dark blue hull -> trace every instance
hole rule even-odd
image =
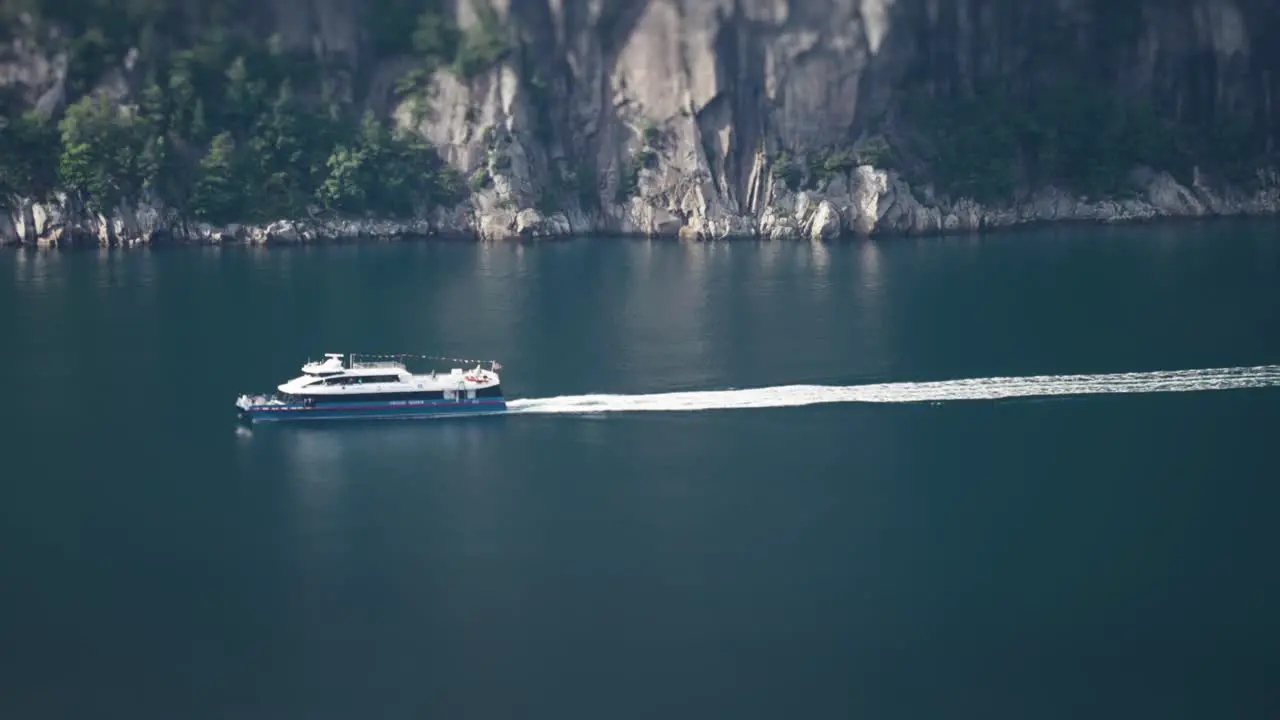
[[[246,408],[238,408],[241,420],[252,423],[266,422],[363,419],[397,420],[427,419],[466,415],[479,415],[501,413],[507,408],[503,397],[478,399],[435,401],[423,401],[419,400],[347,403],[342,402],[309,404],[299,403],[252,405]]]

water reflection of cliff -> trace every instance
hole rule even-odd
[[[629,264],[624,292],[619,299],[620,307],[615,313],[621,334],[628,341],[621,344],[621,361],[643,384],[627,390],[634,391],[663,391],[697,386],[706,382],[709,362],[706,325],[709,321],[707,265],[714,246],[688,243],[677,245],[648,241],[629,249]]]

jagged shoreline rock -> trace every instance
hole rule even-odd
[[[895,173],[864,165],[834,178],[817,189],[793,191],[775,182],[768,189],[768,201],[757,215],[736,214],[698,197],[696,186],[675,211],[641,197],[593,215],[570,209],[545,215],[534,208],[478,207],[474,200],[424,217],[405,219],[364,219],[317,216],[258,224],[213,225],[183,220],[173,211],[148,202],[120,209],[108,216],[90,212],[63,194],[44,202],[23,201],[0,215],[0,245],[54,248],[90,246],[129,247],[158,243],[278,245],[430,237],[493,241],[602,235],[673,237],[696,240],[760,239],[821,241],[850,236],[937,235],[991,230],[1046,223],[1087,222],[1107,224],[1183,218],[1280,216],[1280,172],[1259,172],[1259,189],[1249,194],[1231,188],[1211,189],[1197,176],[1189,188],[1166,173],[1138,167],[1131,176],[1134,193],[1130,198],[1089,200],[1049,186],[1010,206],[986,206],[964,197],[954,201],[936,198],[931,188],[916,189]]]

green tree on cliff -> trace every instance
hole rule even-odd
[[[59,179],[64,187],[77,195],[87,208],[100,212],[108,212],[126,200],[137,200],[148,178],[154,177],[153,158],[145,151],[153,131],[145,119],[119,110],[104,96],[86,96],[68,109],[60,124],[62,145],[62,152],[58,168]]]
[[[317,191],[317,199],[329,209],[355,214],[375,213],[396,216],[408,216],[414,212],[415,204],[449,203],[458,201],[461,185],[460,178],[441,162],[431,147],[424,142],[394,134],[369,111],[363,116],[354,144],[336,146],[327,163],[328,174]]]
[[[211,223],[223,223],[235,220],[245,202],[243,182],[238,179],[239,171],[236,155],[235,140],[229,132],[224,131],[213,138],[208,154],[200,162],[197,180],[192,192],[191,207],[196,217]]]
[[[106,213],[122,204],[153,196],[183,216],[219,223],[265,221],[305,214],[314,202],[341,213],[405,216],[435,202],[457,202],[463,184],[425,140],[392,132],[388,122],[358,111],[356,104],[343,98],[340,81],[305,52],[290,54],[277,39],[256,38],[241,21],[255,12],[249,0],[207,7],[156,0],[19,0],[16,9],[32,14],[36,27],[60,31],[73,65],[68,85],[72,99],[96,85],[106,69],[120,66],[129,55],[143,91],[135,98],[84,97],[72,103],[57,121],[25,116],[16,98],[0,97],[0,205],[25,197],[42,198],[61,188],[93,210]],[[487,14],[486,32],[460,33],[441,0],[370,0],[385,12],[369,24],[402,53],[415,53],[435,67],[480,67],[503,52],[494,18]],[[11,19],[7,8],[0,8],[0,23]]]
[[[306,199],[312,194],[309,190],[311,169],[303,138],[304,122],[290,83],[286,78],[269,110],[258,117],[254,123],[248,144],[254,159],[253,176],[257,191],[261,193],[259,209],[264,219],[300,214],[304,209]]]
[[[56,126],[32,112],[27,112],[12,119],[0,117],[0,207],[9,207],[15,199],[27,194],[41,200],[51,194],[56,188],[58,179],[56,161],[59,150],[59,138]]]
[[[317,199],[329,209],[351,213],[363,213],[369,211],[372,205],[376,205],[378,192],[376,181],[379,165],[390,144],[390,136],[384,136],[385,130],[369,111],[362,118],[360,133],[352,145],[340,144],[335,147],[326,164],[328,175],[317,190]]]
[[[328,209],[346,213],[357,213],[366,211],[368,198],[364,179],[368,172],[365,157],[359,150],[340,145],[333,150],[326,164],[328,175],[318,189],[316,195],[318,200]]]

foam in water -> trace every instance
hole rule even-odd
[[[617,394],[597,394],[510,400],[507,405],[509,413],[543,413],[582,414],[616,412],[662,411],[666,412],[785,407],[830,403],[909,403],[1119,393],[1185,392],[1280,387],[1280,364],[1252,367],[1083,375],[1000,377],[924,382],[883,383],[846,386],[796,385],[743,389],[623,395]]]

